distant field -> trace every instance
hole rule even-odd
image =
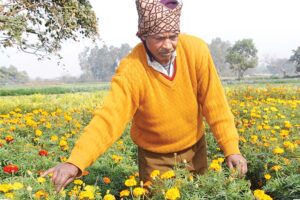
[[[15,86],[0,86],[0,96],[18,96],[22,95],[43,94],[64,94],[68,93],[87,92],[93,92],[97,91],[108,90],[110,86],[110,82],[102,83],[85,83],[67,84],[45,85],[39,85],[21,86],[23,85]],[[295,86],[300,86],[300,78],[287,78],[283,79],[275,78],[272,79],[268,78],[261,78],[249,79],[250,78],[242,80],[228,79],[222,80],[224,86],[230,86],[228,87],[239,85],[243,85],[248,86],[250,85],[263,87],[263,86],[271,84],[274,85],[283,85],[287,84]]]
[[[0,96],[18,96],[23,95],[42,94],[63,94],[68,93],[87,92],[91,92],[103,90],[107,90],[108,89],[110,84],[108,83],[80,83],[76,84],[64,84],[36,86],[32,85],[33,86],[6,86],[0,87]]]

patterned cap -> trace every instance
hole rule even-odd
[[[178,33],[180,32],[180,18],[182,6],[182,2],[177,0],[136,0],[136,4],[138,13],[138,29],[137,36],[139,37],[158,34],[159,33],[169,32]]]

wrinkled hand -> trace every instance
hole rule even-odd
[[[53,173],[52,177],[52,181],[55,187],[56,192],[60,192],[62,188],[63,188],[75,179],[77,175],[80,171],[79,168],[74,165],[70,163],[61,163],[56,166],[49,169],[42,174],[42,177],[44,177],[49,174]]]
[[[228,166],[230,169],[235,168],[238,170],[241,175],[245,175],[248,170],[247,165],[247,161],[242,155],[236,154],[232,154],[234,155],[230,155],[226,157],[226,161]]]

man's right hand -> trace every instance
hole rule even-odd
[[[52,181],[55,187],[56,192],[58,192],[67,185],[74,180],[80,171],[80,169],[74,165],[70,163],[61,163],[54,167],[49,169],[42,174],[42,177],[44,177],[47,175],[52,173]]]

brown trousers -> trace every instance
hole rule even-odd
[[[203,174],[207,168],[207,154],[205,134],[197,143],[190,147],[184,150],[178,152],[170,153],[155,153],[145,150],[141,148],[138,148],[138,160],[139,172],[140,180],[144,182],[151,181],[150,175],[153,170],[159,170],[161,174],[167,171],[172,170],[175,164],[181,162],[186,161],[188,170],[194,173],[199,174]]]

